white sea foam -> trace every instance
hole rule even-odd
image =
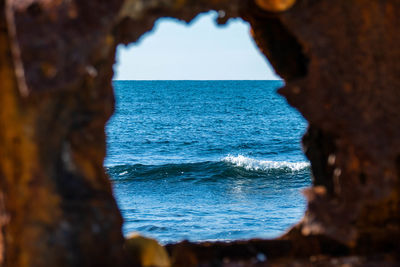
[[[291,171],[299,171],[309,167],[310,166],[309,162],[298,162],[276,161],[258,160],[243,156],[244,155],[231,156],[233,155],[229,155],[221,160],[236,166],[244,168],[247,170],[260,171],[264,171],[276,169],[288,169]]]

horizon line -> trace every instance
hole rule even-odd
[[[112,81],[284,81],[284,79],[127,79],[112,79]]]

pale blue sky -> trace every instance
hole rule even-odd
[[[266,59],[259,51],[250,35],[250,26],[241,19],[231,19],[226,26],[219,26],[215,24],[216,12],[211,12],[199,16],[189,25],[172,18],[164,18],[157,21],[152,32],[144,35],[137,43],[127,46],[119,45],[117,52],[117,63],[114,67],[115,73],[114,80],[264,80],[279,79]]]

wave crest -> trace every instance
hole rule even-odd
[[[231,156],[233,155],[229,155],[222,159],[223,162],[232,164],[234,166],[243,168],[250,171],[264,171],[273,170],[286,169],[292,171],[300,171],[309,168],[310,165],[309,162],[298,162],[276,161],[258,160],[243,156],[244,155]]]

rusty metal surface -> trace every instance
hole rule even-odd
[[[1,243],[0,258],[5,266],[130,266],[125,260],[121,228],[122,220],[111,191],[111,186],[102,166],[105,153],[104,125],[113,112],[114,100],[111,82],[116,45],[136,41],[142,34],[152,29],[154,22],[160,17],[171,16],[188,22],[201,12],[223,9],[217,23],[224,23],[231,17],[241,17],[251,24],[253,36],[260,49],[287,83],[279,92],[309,120],[310,127],[303,140],[305,152],[312,164],[314,185],[307,190],[308,208],[302,221],[278,240],[257,240],[228,243],[185,243],[167,246],[175,266],[301,266],[380,265],[395,266],[400,260],[400,98],[400,2],[395,0],[375,1],[323,0],[271,1],[265,0],[125,0],[100,1],[54,0],[0,0],[0,211]]]

